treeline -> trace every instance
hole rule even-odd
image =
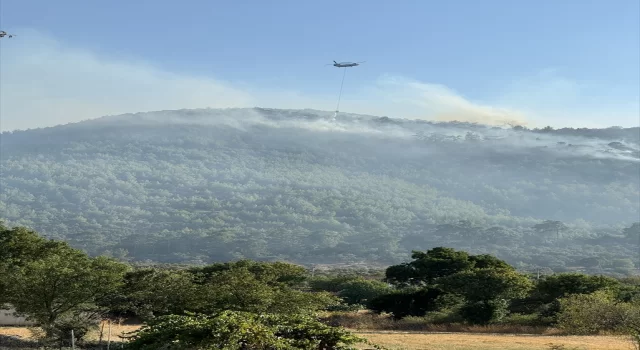
[[[194,349],[215,348],[229,350],[257,349],[354,350],[353,344],[367,342],[338,327],[329,326],[319,321],[315,314],[341,302],[329,293],[303,291],[301,287],[307,276],[305,268],[284,263],[260,263],[245,261],[184,269],[134,269],[129,265],[106,257],[90,257],[62,242],[46,239],[23,227],[10,228],[0,225],[0,306],[11,307],[17,314],[37,323],[44,331],[42,342],[68,346],[72,339],[81,346],[87,333],[97,328],[100,321],[106,318],[133,318],[146,324],[122,347],[127,349],[146,350],[165,348],[170,344],[172,349]]]
[[[389,313],[395,320],[410,317],[423,317],[433,323],[462,323],[484,325],[495,323],[510,323],[535,326],[558,327],[569,333],[578,334],[596,334],[601,331],[615,331],[624,328],[629,317],[640,317],[640,277],[618,279],[600,275],[589,275],[578,273],[561,273],[541,276],[537,274],[519,272],[504,261],[487,254],[475,255],[449,248],[437,247],[424,252],[414,251],[410,262],[391,266],[386,269],[383,281],[390,285],[384,285],[376,281],[366,281],[356,278],[344,281],[339,293],[347,303],[360,303],[376,313]],[[358,289],[369,293],[364,300],[355,300],[352,296],[352,284],[359,284]],[[587,302],[599,306],[585,311],[583,315],[573,315],[574,309],[583,307]],[[601,318],[596,324],[585,325],[586,317],[591,321],[597,319],[599,314]],[[607,311],[611,317],[605,320]]]
[[[138,320],[146,325],[127,342],[128,349],[153,349],[169,343],[181,343],[176,349],[199,348],[211,344],[225,344],[224,349],[273,349],[349,349],[362,339],[354,336],[335,323],[340,313],[367,309],[372,314],[386,315],[397,322],[410,318],[424,323],[477,325],[512,324],[556,327],[568,334],[597,334],[601,332],[640,335],[640,278],[617,278],[576,273],[540,275],[521,272],[504,261],[488,254],[475,255],[450,248],[439,247],[412,253],[412,261],[387,267],[382,276],[318,274],[297,265],[281,262],[240,261],[183,267],[136,267],[107,257],[91,257],[63,242],[47,239],[26,228],[0,226],[0,304],[9,305],[18,313],[38,323],[52,341],[63,342],[69,340],[72,329],[79,341],[104,318]]]
[[[0,135],[2,177],[0,181],[0,216],[12,225],[28,226],[52,238],[63,240],[93,256],[106,255],[133,262],[204,264],[242,259],[265,261],[283,260],[307,264],[396,264],[409,258],[408,251],[442,245],[479,254],[491,253],[522,269],[547,267],[557,272],[580,270],[617,276],[629,275],[636,269],[638,242],[634,229],[640,210],[640,162],[629,160],[638,143],[634,129],[522,131],[456,123],[433,123],[344,116],[332,127],[314,111],[263,110],[255,117],[250,110],[236,112],[187,111],[152,113]],[[540,229],[546,221],[558,224],[559,229]],[[413,135],[418,133],[430,136],[425,141]],[[461,142],[446,142],[448,136]],[[594,154],[602,147],[608,152]]]

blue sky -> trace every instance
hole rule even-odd
[[[636,0],[442,1],[420,0],[301,1],[287,0],[188,1],[136,0],[91,1],[1,0],[0,28],[18,36],[1,40],[2,76],[0,83],[0,129],[38,127],[120,113],[164,109],[239,106],[334,109],[342,72],[325,64],[334,61],[367,61],[363,66],[348,70],[341,110],[412,118],[473,120],[499,124],[509,119],[535,126],[632,126],[640,124],[640,2]]]

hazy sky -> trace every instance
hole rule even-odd
[[[325,64],[334,61],[367,61],[364,65],[347,71],[341,111],[412,118],[472,120],[499,124],[513,120],[533,126],[578,126],[595,127],[640,125],[640,0],[522,0],[392,1],[370,0],[348,1],[245,0],[227,1],[189,0],[185,1],[143,0],[129,1],[31,0],[0,0],[0,28],[18,36],[0,39],[0,129],[7,130],[47,126],[114,114],[167,109],[238,106],[335,110],[343,71]]]

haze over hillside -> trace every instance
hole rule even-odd
[[[574,267],[597,268],[623,273],[638,263],[638,240],[629,234],[640,216],[640,128],[533,130],[462,123],[441,123],[340,113],[334,121],[333,113],[310,110],[253,109],[163,111],[115,116],[49,128],[2,133],[0,141],[2,165],[0,215],[11,224],[27,225],[52,237],[63,238],[93,254],[106,253],[141,260],[197,263],[241,258],[290,260],[301,263],[388,263],[406,259],[408,250],[444,245],[476,252],[490,252],[519,266],[549,266],[560,270]],[[547,219],[567,224],[561,228],[538,225]],[[598,264],[586,263],[584,258],[596,258]]]

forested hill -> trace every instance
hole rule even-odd
[[[476,253],[489,252],[518,266],[549,266],[555,269],[581,268],[623,273],[633,269],[632,262],[638,263],[638,222],[640,214],[640,128],[533,130],[519,127],[500,128],[464,123],[442,123],[345,114],[332,121],[332,113],[308,110],[214,109],[153,112],[114,116],[56,127],[1,134],[0,216],[10,225],[26,225],[55,238],[62,238],[92,254],[106,253],[138,260],[195,263],[238,259],[279,259],[302,263],[389,263],[408,259],[407,251],[446,245]]]

